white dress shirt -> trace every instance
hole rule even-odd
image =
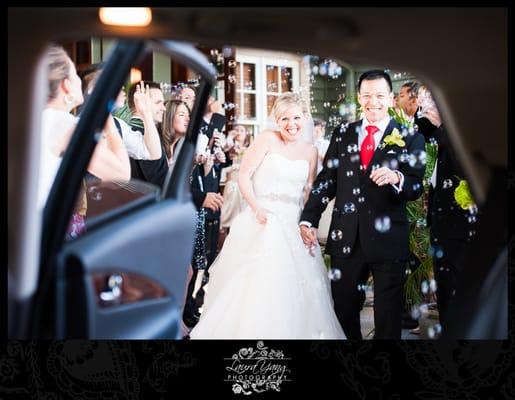
[[[124,145],[127,151],[128,155],[134,159],[148,160],[150,157],[148,150],[144,141],[144,135],[139,131],[133,129],[133,128],[120,118],[114,117],[119,123],[121,129],[122,139]]]
[[[358,147],[360,148],[365,138],[368,134],[366,127],[370,125],[376,126],[379,130],[374,134],[374,150],[376,150],[381,141],[382,138],[387,127],[390,122],[391,118],[388,116],[376,124],[370,123],[364,116],[362,123],[361,130],[359,131],[358,142]],[[404,176],[401,172],[396,170],[397,175],[398,173],[399,181],[398,185],[390,184],[396,191],[398,193],[402,191],[404,180]]]
[[[361,128],[358,133],[358,148],[360,148],[364,140],[368,134],[366,127],[370,125],[376,126],[379,130],[373,134],[374,140],[374,149],[375,151],[380,143],[386,129],[390,122],[391,117],[387,116],[387,117],[380,121],[376,123],[370,123],[365,117],[363,118]],[[404,175],[400,171],[396,170],[394,171],[398,174],[399,180],[398,185],[390,184],[394,189],[399,194],[402,190],[404,182]],[[298,224],[311,227],[311,223],[307,221],[302,221]]]

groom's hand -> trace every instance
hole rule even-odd
[[[370,174],[370,178],[371,178],[373,182],[379,186],[390,184],[397,185],[400,181],[398,174],[394,171],[393,171],[386,167],[382,167],[375,170]]]
[[[310,228],[304,225],[300,225],[300,233],[303,241],[305,245],[310,247],[315,245],[317,240],[317,229],[312,227]]]

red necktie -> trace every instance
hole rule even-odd
[[[362,169],[364,173],[368,166],[368,165],[372,158],[375,150],[374,134],[380,129],[376,126],[372,125],[368,125],[366,128],[368,134],[365,138],[361,146],[360,152]]]

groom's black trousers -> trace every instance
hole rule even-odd
[[[349,258],[331,257],[332,267],[340,269],[342,278],[331,283],[335,312],[348,339],[355,340],[362,340],[360,321],[360,311],[362,310],[365,298],[365,291],[359,285],[365,285],[371,271],[374,282],[374,322],[375,328],[374,339],[401,339],[401,316],[403,308],[403,280],[406,268],[406,262],[396,262],[374,263],[367,262],[358,238]]]

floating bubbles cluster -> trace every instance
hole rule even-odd
[[[354,203],[350,202],[349,202],[344,205],[344,212],[347,213],[354,213],[356,211],[356,207]]]
[[[443,249],[439,246],[435,244],[430,246],[428,253],[429,256],[440,259],[441,258],[443,257],[444,253]]]
[[[397,170],[399,165],[398,160],[395,158],[387,160],[386,160],[381,163],[382,167],[386,167],[392,170]]]
[[[373,286],[371,285],[362,284],[358,284],[357,287],[357,289],[358,291],[369,292],[373,291]]]
[[[424,228],[427,227],[427,222],[425,218],[418,218],[416,222],[416,226],[420,228]]]
[[[343,232],[339,229],[335,229],[331,231],[330,236],[333,241],[338,241],[342,239],[343,237]]]
[[[328,273],[328,276],[331,281],[336,281],[340,279],[341,279],[341,270],[338,268],[331,268]]]
[[[326,180],[321,182],[316,186],[316,187],[311,190],[311,193],[316,195],[321,193],[320,192],[323,190],[327,190],[329,187],[329,185],[333,185],[335,181],[331,180]]]
[[[350,119],[355,119],[356,111],[357,111],[357,107],[355,103],[343,103],[338,107],[338,111],[341,116]]]
[[[339,160],[336,158],[328,159],[328,160],[326,164],[328,169],[334,169],[338,168],[339,164]]]
[[[374,226],[377,231],[381,233],[385,233],[389,231],[391,228],[391,220],[389,216],[383,216],[375,219]]]
[[[443,182],[443,188],[446,189],[451,188],[453,185],[453,183],[451,179],[445,179]]]
[[[421,150],[414,150],[409,156],[408,161],[409,165],[414,168],[421,168],[425,166],[427,162],[427,155],[425,151]]]
[[[440,324],[438,323],[434,325],[429,327],[428,328],[427,333],[429,338],[432,339],[439,337],[442,331],[442,328]]]
[[[358,145],[356,144],[349,144],[347,147],[347,152],[351,154],[352,153],[356,153],[358,150]]]
[[[237,105],[237,104],[229,102],[225,102],[222,104],[222,108],[229,111],[239,107]]]
[[[87,189],[88,194],[91,199],[95,201],[99,201],[102,200],[103,196],[101,192],[99,191],[97,186],[92,186]]]
[[[350,157],[350,161],[352,162],[356,162],[360,161],[360,155],[358,154],[354,154]]]
[[[343,68],[334,61],[329,59],[326,59],[321,62],[312,66],[311,71],[313,75],[327,76],[332,79],[336,79],[343,74]]]

